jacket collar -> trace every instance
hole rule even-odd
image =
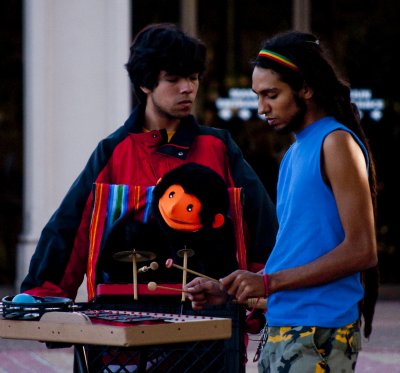
[[[161,153],[171,155],[186,160],[188,152],[200,130],[199,125],[193,116],[189,115],[181,120],[176,132],[169,143],[163,143],[157,151]],[[133,111],[125,123],[124,126],[127,131],[131,133],[141,133],[142,131],[144,113],[145,105],[138,104]],[[159,132],[165,131],[164,129]]]

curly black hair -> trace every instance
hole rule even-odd
[[[185,33],[174,24],[164,23],[148,25],[137,34],[130,48],[130,54],[128,62],[125,66],[128,72],[133,88],[135,95],[139,102],[145,102],[146,95],[139,87],[145,87],[149,89],[153,89],[157,86],[160,72],[165,71],[170,74],[186,77],[194,73],[199,73],[200,77],[204,72],[206,63],[206,47],[201,41]]]

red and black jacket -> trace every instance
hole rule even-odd
[[[186,162],[195,162],[209,167],[219,173],[229,186],[243,188],[244,198],[243,212],[246,230],[248,262],[264,263],[275,241],[277,226],[275,208],[257,175],[243,158],[242,153],[227,131],[199,125],[192,116],[183,119],[169,143],[165,130],[142,132],[144,107],[139,106],[133,112],[124,125],[99,143],[84,169],[75,181],[60,205],[44,228],[31,261],[29,271],[21,286],[21,291],[36,295],[64,296],[74,299],[87,270],[90,220],[93,203],[92,187],[94,183],[121,184],[148,186],[155,185],[159,178],[172,169]]]

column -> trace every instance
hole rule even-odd
[[[130,110],[130,90],[128,77],[124,67],[128,58],[130,39],[130,0],[73,0],[65,1],[43,0],[25,0],[24,5],[24,189],[23,230],[17,250],[16,290],[26,275],[30,261],[42,229],[83,167],[98,141],[122,124]]]
[[[293,12],[292,15],[292,26],[293,30],[304,32],[311,32],[311,13],[310,0],[293,0],[292,5]]]

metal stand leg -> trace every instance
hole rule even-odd
[[[83,345],[75,345],[74,348],[74,361],[73,372],[76,373],[89,373],[89,369],[88,364],[86,353]]]

